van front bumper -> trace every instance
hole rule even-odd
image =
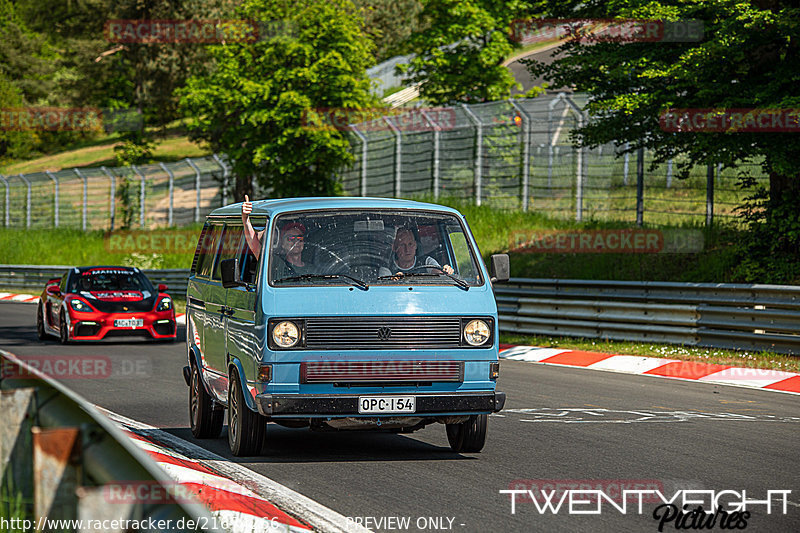
[[[344,417],[361,416],[358,412],[358,402],[360,395],[276,395],[264,393],[256,395],[256,406],[261,415],[273,417]],[[471,414],[497,412],[503,408],[506,396],[504,392],[479,392],[475,393],[446,393],[404,394],[400,393],[386,394],[365,394],[360,396],[414,396],[416,400],[416,411],[412,413],[387,413],[386,416],[428,416],[458,414]],[[364,416],[383,416],[373,414]]]

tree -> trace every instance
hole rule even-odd
[[[365,21],[366,32],[373,41],[375,45],[374,53],[376,62],[381,62],[394,56],[408,53],[409,49],[407,41],[411,34],[419,29],[419,16],[422,9],[420,0],[355,0],[356,5],[360,8]]]
[[[612,142],[620,146],[629,143],[631,152],[645,146],[659,164],[682,155],[683,165],[678,169],[685,177],[693,165],[718,164],[734,168],[744,161],[760,161],[769,180],[768,190],[756,191],[747,209],[750,215],[750,240],[742,249],[742,258],[749,261],[741,275],[753,280],[785,281],[800,278],[800,168],[796,162],[800,149],[800,135],[788,133],[749,133],[732,130],[716,132],[670,132],[660,128],[659,117],[666,109],[798,109],[800,104],[797,88],[800,83],[800,9],[790,0],[696,0],[677,2],[655,2],[647,0],[624,0],[611,3],[574,0],[545,0],[536,7],[555,18],[621,18],[677,20],[698,19],[704,23],[704,38],[699,42],[584,42],[573,38],[559,48],[559,54],[550,65],[533,62],[531,73],[549,78],[555,86],[571,86],[590,95],[588,111],[594,119],[576,132],[576,139],[586,147]],[[782,272],[776,275],[772,266],[781,264]]]
[[[252,42],[241,40],[211,47],[210,53],[216,61],[216,68],[210,75],[191,78],[181,93],[181,104],[196,120],[190,131],[192,138],[207,141],[214,150],[226,153],[232,162],[237,181],[236,197],[240,199],[249,191],[250,176],[278,196],[328,194],[334,193],[333,172],[350,161],[349,143],[342,132],[315,121],[330,108],[360,109],[376,104],[365,71],[372,59],[372,44],[363,32],[363,21],[349,0],[311,0],[301,3],[282,0],[246,0],[237,14],[241,19],[275,21],[275,31]]]
[[[420,95],[434,106],[460,102],[481,102],[507,98],[516,83],[512,74],[502,63],[516,49],[509,32],[511,22],[525,12],[524,3],[518,0],[503,2],[488,0],[429,0],[424,3],[421,19],[422,30],[410,37],[411,50],[418,55],[406,69],[412,82],[421,83]]]

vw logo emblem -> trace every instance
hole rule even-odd
[[[384,341],[389,339],[391,335],[391,329],[388,327],[384,326],[379,328],[377,334],[379,339]]]

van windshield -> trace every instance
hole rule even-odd
[[[270,283],[275,286],[368,284],[377,285],[407,284],[477,286],[483,283],[475,252],[459,218],[451,214],[424,211],[350,210],[333,210],[284,214],[276,218],[270,242],[269,275]]]

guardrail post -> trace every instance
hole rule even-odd
[[[87,211],[88,182],[87,177],[82,174],[78,168],[74,168],[73,170],[77,176],[83,180],[83,189],[82,212],[82,230],[86,231]]]
[[[33,445],[34,493],[34,519],[42,518],[68,520],[77,518],[77,507],[75,499],[76,490],[80,482],[80,460],[81,430],[76,427],[44,428],[32,427]]]
[[[31,432],[32,422],[35,418],[35,390],[30,388],[11,390],[4,390],[0,392],[0,410],[3,414],[3,422],[0,426],[0,450],[3,454],[0,458],[2,483],[6,487],[10,486],[26,498],[31,498],[33,494],[33,470],[31,458],[32,443],[31,438]],[[6,374],[6,362],[2,361],[3,373]],[[13,373],[15,368],[9,366],[8,370]]]
[[[474,179],[475,201],[477,206],[481,206],[482,194],[482,156],[483,134],[482,122],[479,119],[466,104],[461,104],[470,121],[476,126],[476,137],[475,160]]]
[[[644,170],[644,147],[637,148],[637,182],[636,205],[636,224],[641,227],[643,224],[643,209],[644,211],[643,196]]]
[[[131,167],[134,172],[140,177],[140,226],[144,229],[145,223],[145,176],[136,166],[132,164]]]
[[[521,116],[523,131],[522,184],[522,210],[527,212],[528,208],[529,175],[530,171],[530,148],[531,126],[531,118],[525,110],[512,99],[508,100]]]
[[[394,125],[388,117],[382,117],[394,134],[396,139],[394,168],[395,172],[394,193],[394,198],[398,198],[401,196],[401,192],[402,184],[401,186],[402,158],[402,138],[400,130]]]
[[[362,144],[361,155],[361,164],[360,187],[360,195],[363,197],[367,196],[367,171],[368,149],[368,142],[366,136],[358,130],[357,125],[350,125],[351,130],[358,136]]]
[[[199,223],[200,219],[200,213],[201,191],[200,185],[201,185],[200,179],[201,177],[201,173],[199,169],[189,157],[184,160],[192,167],[196,174],[195,178],[196,196],[196,200],[194,221]]]
[[[706,207],[706,226],[711,227],[713,222],[714,208],[714,166],[712,163],[708,163],[707,168],[707,184]]]
[[[54,203],[54,227],[59,227],[59,182],[56,176],[49,171],[45,171],[46,175],[52,179],[54,183],[55,190],[54,191],[55,196]]]
[[[168,226],[173,226],[173,210],[174,188],[174,175],[172,171],[161,161],[160,166],[165,172],[168,176],[168,192],[169,196],[168,213]],[[224,192],[223,194],[223,203],[224,201]],[[224,185],[223,188],[224,191]]]
[[[9,219],[10,221],[9,214],[10,199],[9,192],[9,184],[3,175],[0,175],[0,180],[2,180],[4,184],[5,188],[5,197],[4,220],[4,226],[7,227],[9,226]]]
[[[433,129],[433,138],[434,142],[433,146],[432,175],[434,200],[438,200],[440,195],[440,147],[441,127],[429,116],[425,110],[420,110],[422,115]]]
[[[115,216],[115,177],[105,166],[101,166],[101,170],[109,177],[110,181],[110,230],[113,231],[114,230]]]
[[[227,166],[221,160],[217,154],[213,154],[213,158],[215,161],[221,168],[223,172],[223,183],[221,197],[222,195],[222,204],[223,206],[227,204],[227,182],[230,172]],[[172,201],[172,195],[169,200]]]
[[[31,184],[29,180],[25,178],[24,174],[20,173],[19,178],[25,182],[27,187],[26,204],[26,228],[29,228],[31,225]]]

